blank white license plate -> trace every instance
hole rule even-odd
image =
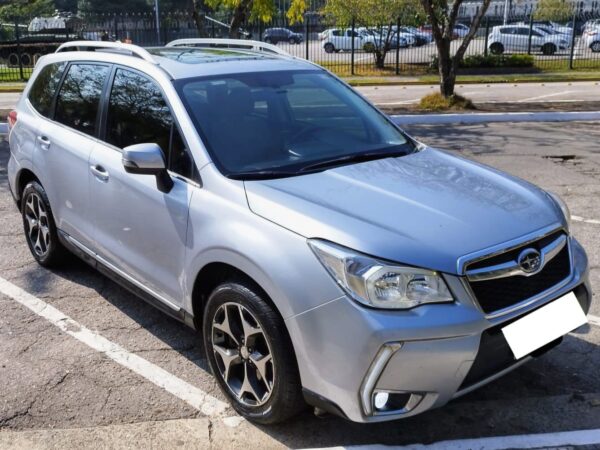
[[[539,309],[504,327],[502,331],[516,359],[523,357],[586,323],[587,319],[574,293],[570,292]]]

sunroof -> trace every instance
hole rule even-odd
[[[195,64],[213,62],[247,59],[268,59],[270,55],[266,55],[232,48],[188,47],[163,47],[161,48],[153,48],[147,49],[151,54],[170,59],[183,63],[190,64]]]

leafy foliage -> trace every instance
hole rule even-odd
[[[468,99],[459,95],[444,96],[439,93],[434,93],[426,96],[421,99],[419,105],[421,109],[432,111],[457,110],[472,110],[476,109],[471,100]]]
[[[564,0],[539,0],[534,15],[535,19],[542,20],[565,21],[572,18],[574,10],[573,9],[573,4]]]
[[[13,0],[0,8],[0,20],[5,21],[12,21],[16,19],[29,19],[38,16],[51,16],[54,12],[55,6],[53,0]]]
[[[463,68],[511,68],[534,67],[535,63],[535,59],[534,56],[525,54],[507,54],[497,55],[490,54],[486,55],[473,55],[467,56],[460,62],[458,67]],[[437,56],[434,56],[430,64],[430,70],[437,72],[439,67],[439,60]]]

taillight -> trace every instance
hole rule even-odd
[[[8,128],[9,130],[14,127],[17,121],[17,111],[14,110],[9,113],[7,118]]]

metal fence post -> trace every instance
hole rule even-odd
[[[115,13],[113,21],[114,23],[114,32],[115,40],[118,40],[118,27],[117,16]]]
[[[533,28],[533,13],[530,17],[529,25],[528,40],[528,47],[527,54],[530,55],[531,55],[532,34]]]
[[[400,70],[399,62],[400,50],[400,46],[399,44],[400,40],[399,36],[401,23],[400,18],[399,16],[397,20],[396,39],[396,53],[395,74],[399,76]]]
[[[355,20],[353,17],[351,24],[351,75],[355,75]]]
[[[573,15],[572,26],[572,33],[570,47],[569,64],[569,68],[571,71],[574,67],[573,63],[574,57],[575,40],[575,36],[577,17],[577,9],[576,7]]]
[[[21,55],[20,38],[19,26],[18,21],[15,21],[15,34],[16,42],[17,46],[16,46],[18,61],[20,78],[21,80],[25,80],[23,71],[23,67]]]
[[[309,46],[310,26],[309,22],[310,20],[310,16],[306,15],[305,16],[305,59],[309,61]]]
[[[488,51],[489,31],[489,17],[486,17],[485,39],[484,46],[484,56],[488,57]]]

